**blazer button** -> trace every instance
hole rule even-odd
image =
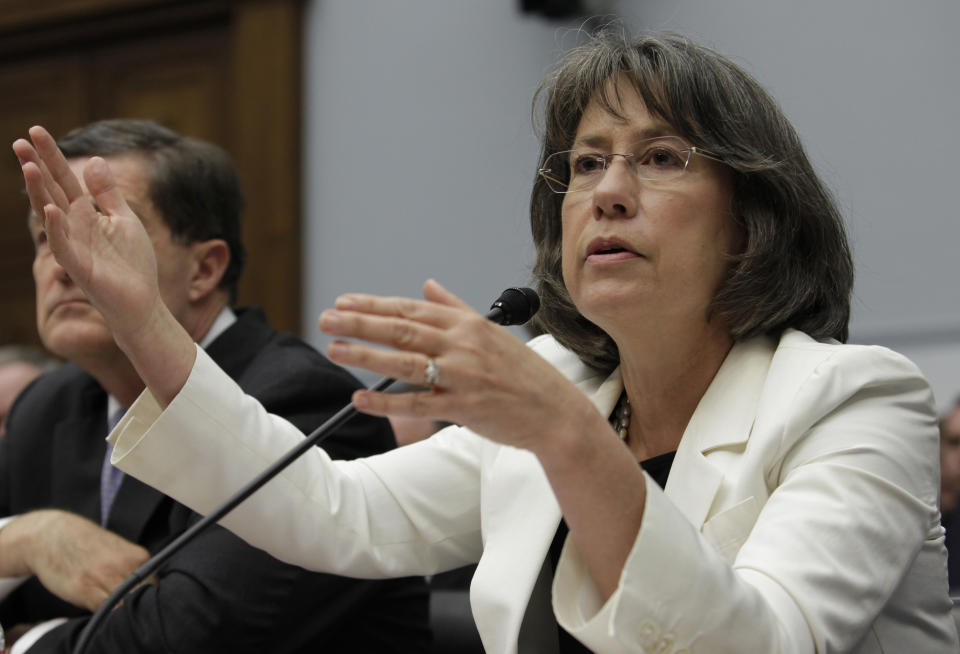
[[[658,625],[648,618],[640,622],[637,628],[637,641],[639,645],[649,652],[655,651],[654,647],[659,639],[660,633],[660,629]]]

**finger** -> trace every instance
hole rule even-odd
[[[31,206],[34,212],[42,219],[44,215],[44,206],[55,203],[48,191],[40,168],[35,162],[26,162],[21,165],[22,174],[24,178],[25,186]]]
[[[357,410],[371,415],[384,416],[398,416],[423,418],[446,419],[450,404],[448,397],[441,391],[437,390],[407,393],[385,393],[366,390],[357,390],[352,397],[352,404]]]
[[[46,129],[40,126],[34,126],[28,131],[35,148],[46,167],[52,179],[62,190],[66,197],[67,202],[71,203],[78,198],[83,196],[83,189],[64,156],[57,146],[55,141]]]
[[[473,310],[470,306],[458,297],[449,291],[434,279],[429,279],[424,283],[423,290],[424,298],[429,301],[460,309]]]
[[[334,305],[335,309],[402,318],[442,328],[450,327],[462,319],[462,315],[458,309],[428,301],[402,297],[385,297],[366,294],[346,294],[337,298]]]
[[[60,206],[64,208],[68,207],[69,203],[63,191],[53,178],[41,157],[30,143],[24,139],[19,139],[12,144],[22,168],[28,162],[32,163],[37,166],[41,174],[42,183],[51,201],[55,202]]]
[[[95,612],[106,600],[112,591],[108,591],[100,587],[93,587],[83,594],[82,603],[86,608],[92,612]]]
[[[18,139],[12,146],[22,169],[28,163],[35,165],[40,174],[39,180],[49,201],[56,203],[65,209],[69,204],[61,188],[55,183],[46,166],[32,145],[24,139]],[[37,207],[33,207],[36,212]]]
[[[88,188],[96,203],[104,213],[112,215],[132,215],[133,213],[123,196],[118,189],[108,163],[101,157],[93,157],[85,166],[83,170],[84,179]]]
[[[54,204],[46,204],[42,210],[43,222],[49,244],[58,261],[63,264],[62,257],[72,252],[70,245],[70,236],[71,222],[64,211]],[[91,206],[90,211],[94,212]]]
[[[358,367],[393,379],[405,381],[418,386],[427,386],[427,367],[429,359],[427,355],[414,352],[401,352],[377,349],[363,344],[338,340],[331,343],[327,349],[327,355],[333,362],[343,365]]]
[[[354,338],[407,351],[423,352],[433,355],[439,353],[443,344],[442,332],[435,327],[407,319],[364,314],[352,311],[328,310],[322,313],[319,319],[320,330],[329,335],[345,338]]]

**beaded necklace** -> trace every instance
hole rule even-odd
[[[628,430],[630,422],[631,410],[629,399],[625,391],[620,396],[611,418],[611,422],[621,441],[626,442],[628,434]]]

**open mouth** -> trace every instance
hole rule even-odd
[[[629,248],[626,244],[614,239],[598,239],[592,243],[588,249],[587,260],[592,262],[613,261],[617,261],[631,258],[640,257],[640,254]]]
[[[611,247],[607,248],[603,248],[592,253],[598,255],[606,255],[615,254],[623,252],[630,252],[626,249],[621,247]]]

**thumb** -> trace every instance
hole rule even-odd
[[[101,157],[96,156],[91,158],[82,171],[87,187],[101,211],[108,215],[132,215],[132,211],[129,207],[125,199],[118,189],[108,163]]]

